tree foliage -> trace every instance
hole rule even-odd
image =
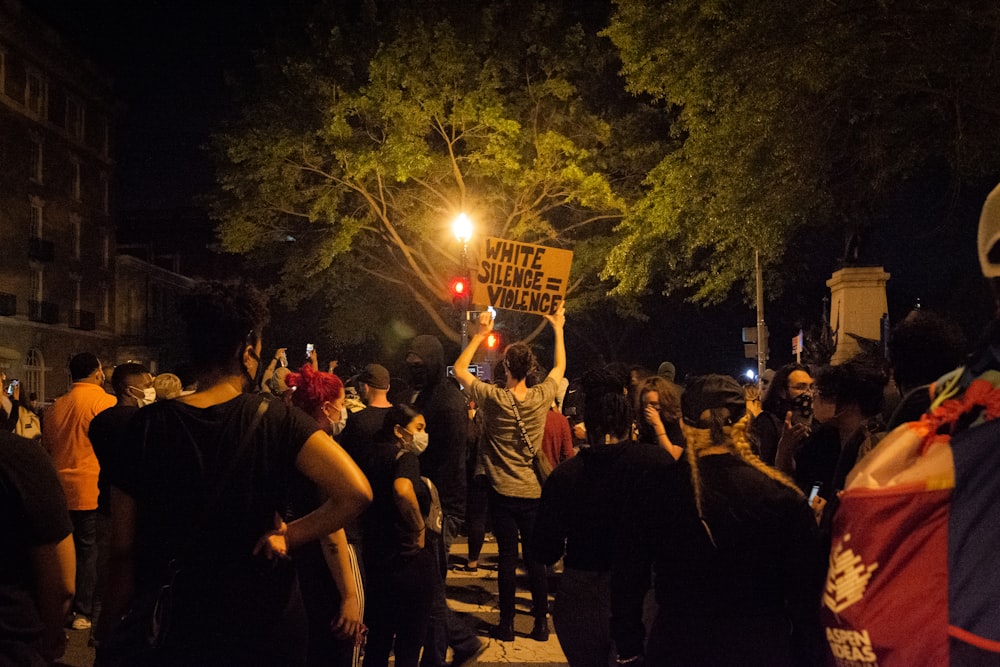
[[[651,284],[683,292],[702,302],[718,302],[736,286],[752,289],[755,249],[765,267],[780,267],[803,237],[840,227],[850,234],[861,233],[891,216],[890,201],[907,183],[930,166],[944,167],[956,196],[968,185],[996,177],[1000,144],[1000,83],[995,62],[1000,10],[986,0],[834,0],[816,3],[792,3],[785,0],[738,2],[691,0],[616,0],[617,9],[606,32],[620,51],[629,90],[658,99],[673,120],[671,133],[678,143],[647,176],[645,193],[620,226],[623,237],[608,259],[605,276],[616,280],[619,293],[639,292]],[[842,245],[828,252],[842,254]]]
[[[451,219],[464,210],[474,221],[477,236],[498,236],[575,249],[573,281],[578,290],[599,285],[597,277],[610,246],[608,234],[625,210],[620,181],[636,177],[614,168],[616,150],[607,150],[614,131],[605,114],[580,91],[605,73],[613,79],[616,63],[607,57],[610,50],[580,18],[542,4],[495,2],[450,15],[446,3],[415,3],[419,8],[367,13],[348,26],[341,15],[331,22],[315,18],[306,48],[280,56],[273,53],[261,59],[260,84],[248,95],[244,115],[216,137],[222,193],[214,203],[222,245],[229,251],[246,254],[277,282],[279,295],[288,303],[309,297],[336,318],[338,333],[363,338],[372,328],[378,312],[391,309],[430,319],[445,336],[457,341],[457,319],[450,311],[449,279],[459,270],[462,249],[451,232]]]

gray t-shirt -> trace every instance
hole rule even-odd
[[[552,403],[559,387],[553,378],[547,378],[544,382],[529,389],[523,401],[519,400],[503,388],[476,379],[465,391],[469,399],[475,402],[484,417],[484,449],[482,457],[487,475],[494,490],[501,495],[522,498],[540,498],[541,488],[532,465],[532,455],[522,438],[514,414],[511,401],[515,401],[534,451],[541,451],[547,411]]]

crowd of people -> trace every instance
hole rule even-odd
[[[83,351],[69,362],[73,388],[47,408],[32,441],[14,433],[22,416],[16,392],[5,397],[0,445],[0,529],[10,540],[0,554],[0,664],[46,665],[63,654],[68,630],[91,630],[98,665],[388,665],[435,667],[471,665],[487,646],[482,636],[447,605],[445,579],[449,566],[475,573],[487,525],[498,543],[499,620],[487,633],[500,642],[522,641],[515,630],[517,567],[524,561],[534,620],[527,640],[546,641],[552,625],[570,665],[825,665],[830,651],[818,616],[838,500],[851,471],[895,425],[918,418],[931,406],[927,385],[962,361],[966,343],[948,319],[916,310],[892,331],[889,360],[860,356],[837,365],[788,365],[774,371],[762,396],[720,373],[677,379],[674,363],[663,362],[655,374],[639,366],[594,366],[567,383],[564,311],[548,316],[554,343],[551,364],[544,369],[528,344],[511,344],[487,381],[469,370],[494,323],[492,313],[482,313],[467,346],[449,366],[441,341],[420,335],[408,345],[403,383],[376,361],[349,379],[320,368],[316,349],[301,367],[289,366],[285,347],[262,360],[268,312],[262,295],[250,286],[207,283],[196,288],[184,304],[192,376],[152,375],[141,363],[119,363],[108,378],[98,357]],[[454,540],[468,535],[468,559],[449,558]],[[562,562],[557,591],[549,608],[550,566]]]

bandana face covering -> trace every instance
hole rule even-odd
[[[792,410],[795,415],[805,420],[810,419],[813,414],[813,397],[811,393],[806,392],[791,400]]]

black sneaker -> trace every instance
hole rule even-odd
[[[533,628],[529,636],[532,639],[541,642],[548,641],[550,633],[547,618],[536,618]]]

